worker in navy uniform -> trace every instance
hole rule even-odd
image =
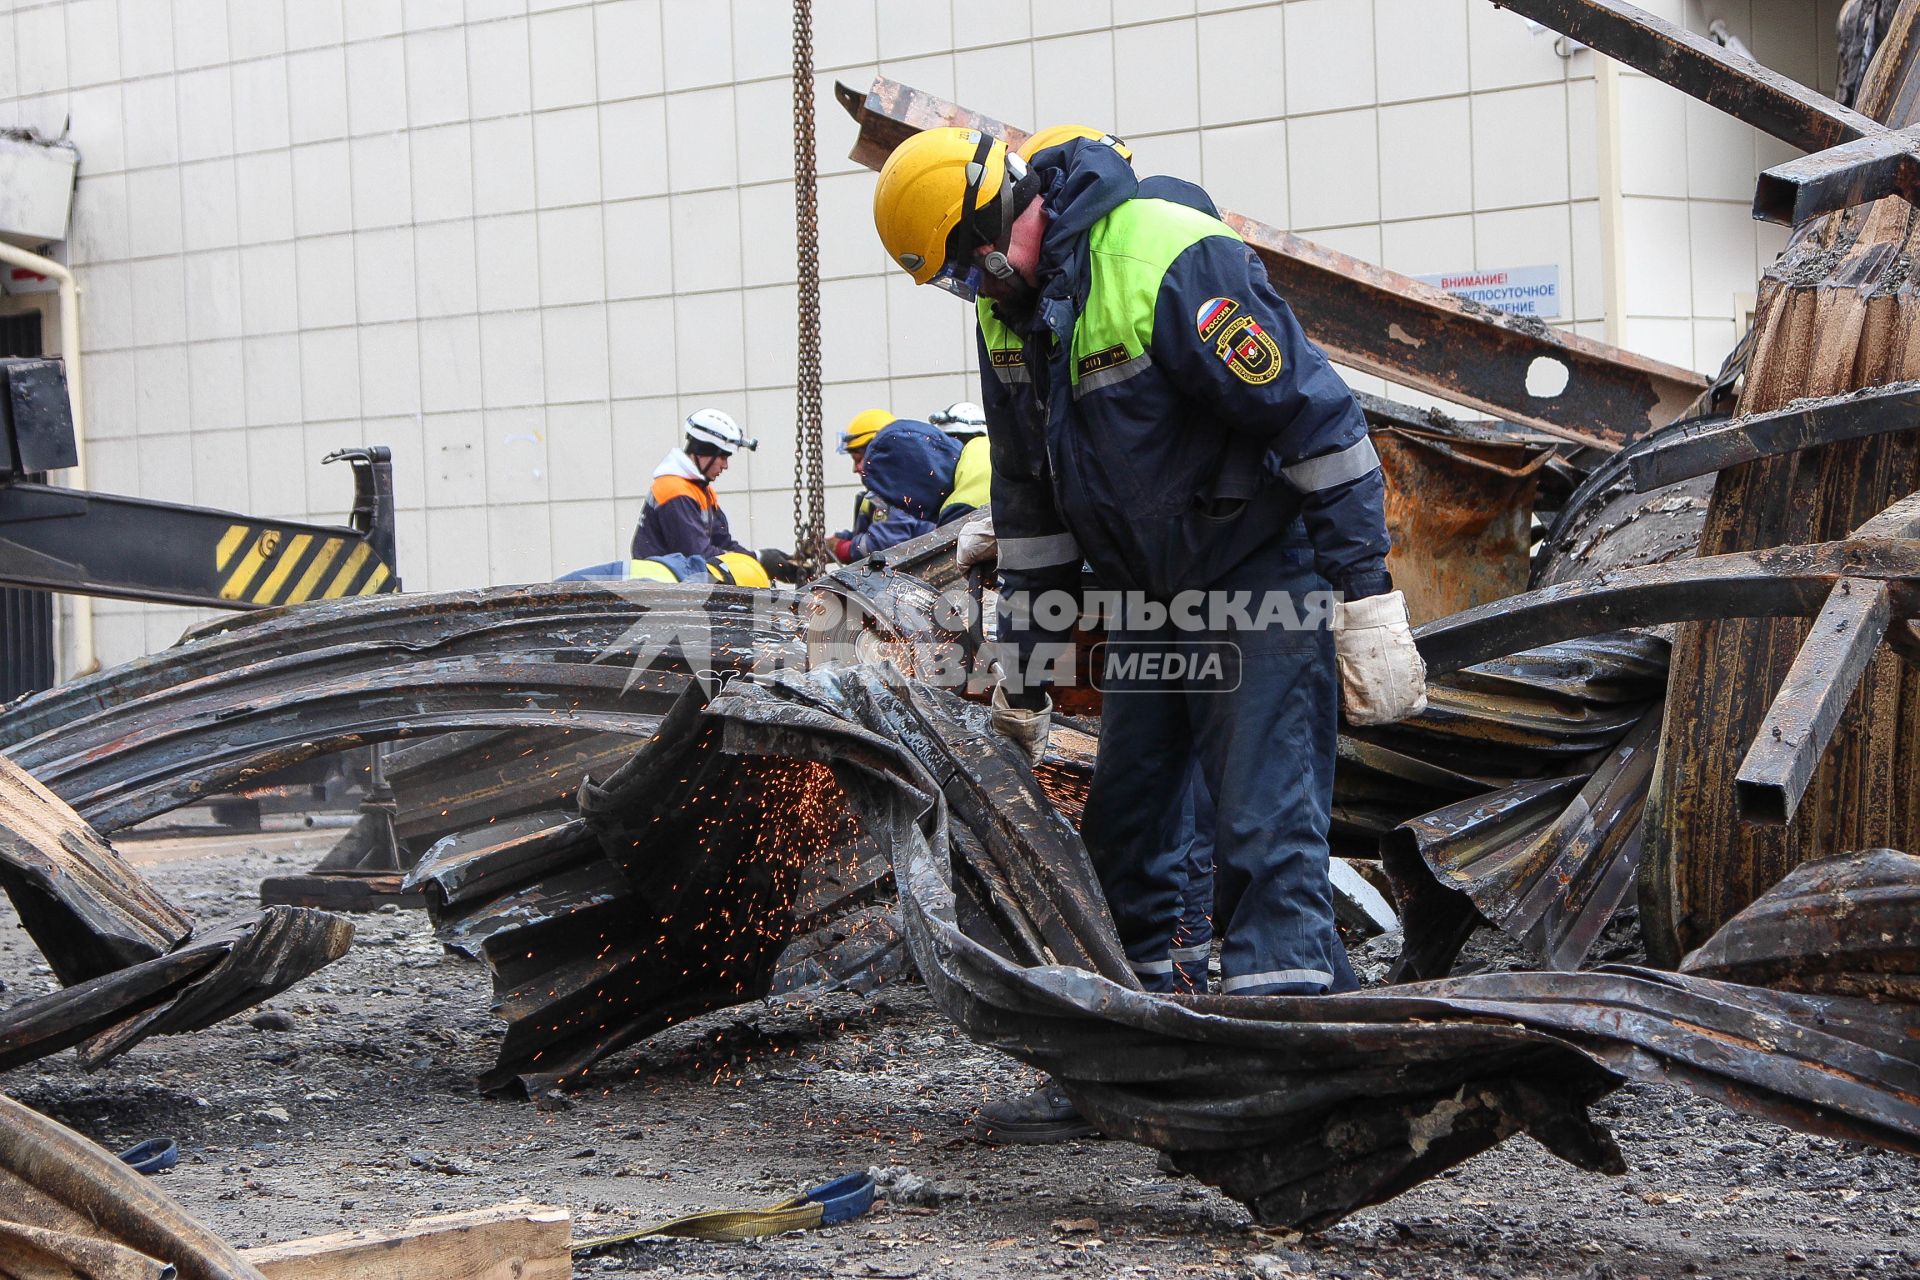
[[[741,449],[757,450],[758,441],[746,435],[731,416],[715,408],[700,408],[686,418],[684,444],[670,452],[656,468],[646,503],[632,539],[631,557],[637,560],[674,554],[713,560],[730,551],[756,557],[778,576],[788,576],[794,564],[790,554],[773,548],[755,553],[733,538],[728,521],[713,490],[713,483],[727,470],[734,453]]]
[[[1189,792],[1181,801],[1179,826],[1169,839],[1178,852],[1172,873],[1181,879],[1180,906],[1169,953],[1173,990],[1183,993],[1205,993],[1208,989],[1208,966],[1213,938],[1213,846],[1214,816],[1212,799],[1206,788],[1205,774],[1196,761],[1189,771]],[[1035,154],[1082,137],[1108,146],[1131,166],[1134,154],[1123,138],[1083,124],[1064,124],[1038,130],[1019,146],[1017,154],[1030,165]],[[1161,174],[1139,178],[1138,197],[1174,201],[1216,218],[1219,211],[1203,188],[1182,179]]]
[[[1310,343],[1245,242],[1223,221],[1189,204],[1145,194],[1126,160],[1105,142],[1077,137],[1023,159],[982,131],[942,127],[908,138],[884,165],[875,192],[875,224],[889,256],[915,278],[975,303],[984,406],[992,440],[992,510],[1003,596],[1078,590],[1083,560],[1101,587],[1168,605],[1186,592],[1202,592],[1204,631],[1125,618],[1109,637],[1159,649],[1195,641],[1234,646],[1236,680],[1110,686],[1083,833],[1129,960],[1145,989],[1171,989],[1173,941],[1185,888],[1183,834],[1196,759],[1214,802],[1214,924],[1221,937],[1222,993],[1243,996],[1312,995],[1356,986],[1333,922],[1327,839],[1339,704],[1354,723],[1388,723],[1425,707],[1425,672],[1385,563],[1384,483],[1359,408],[1322,353]],[[1067,641],[1056,612],[1013,609],[1001,621],[1012,651],[993,694],[993,724],[1037,760],[1044,751],[1052,703],[1032,655]],[[982,1110],[983,1129],[993,1137],[1046,1140],[1086,1131],[1069,1100],[1051,1083],[1021,1099]],[[1252,603],[1246,615],[1212,607],[1235,598]]]
[[[900,418],[877,433],[865,452],[863,478],[869,491],[892,512],[932,529],[966,516],[988,503],[991,490],[991,447],[985,435],[963,442],[924,422]]]
[[[931,531],[935,526],[932,521],[911,517],[875,497],[870,487],[864,487],[856,499],[853,527],[834,534],[831,544],[835,559],[841,563],[849,563]],[[848,456],[855,473],[865,483],[866,452],[879,432],[898,420],[887,410],[875,408],[858,413],[840,433],[838,451]]]

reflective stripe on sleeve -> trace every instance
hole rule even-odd
[[[999,567],[1003,570],[1018,570],[1042,568],[1081,560],[1081,553],[1077,541],[1069,531],[1056,534],[1036,537],[998,537],[997,544]]]
[[[1370,438],[1363,436],[1360,440],[1344,449],[1282,467],[1282,474],[1294,488],[1302,492],[1311,492],[1328,489],[1362,478],[1379,468],[1379,459]]]
[[[1125,381],[1152,368],[1153,362],[1149,351],[1141,354],[1116,365],[1083,376],[1073,388],[1072,395],[1075,400],[1093,391]]]

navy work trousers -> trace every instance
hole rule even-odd
[[[1323,613],[1314,629],[1223,630],[1195,634],[1166,627],[1113,633],[1109,642],[1152,647],[1231,643],[1237,647],[1237,688],[1209,680],[1110,683],[1105,694],[1100,745],[1082,832],[1131,963],[1148,990],[1173,990],[1176,959],[1191,962],[1192,907],[1202,901],[1205,805],[1212,797],[1213,926],[1221,937],[1222,994],[1314,994],[1353,987],[1352,972],[1334,926],[1327,845],[1337,728],[1337,688],[1331,636]],[[1266,581],[1302,601],[1291,614],[1311,618],[1305,595],[1326,585],[1295,555]]]

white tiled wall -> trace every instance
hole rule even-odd
[[[290,517],[341,519],[351,486],[318,458],[337,445],[381,441],[395,448],[402,574],[415,590],[533,579],[623,554],[653,467],[690,409],[709,402],[737,414],[766,443],[722,482],[736,530],[754,545],[790,542],[795,377],[790,5],[768,0],[0,0],[0,122],[58,132],[69,116],[83,155],[71,256],[85,287],[92,479],[98,487]],[[835,78],[862,88],[876,70],[1023,126],[1084,120],[1128,135],[1141,169],[1200,180],[1221,204],[1405,272],[1559,263],[1569,324],[1598,333],[1604,320],[1593,54],[1563,58],[1522,20],[1484,0],[824,0],[814,5],[828,429],[870,404],[918,414],[974,393],[968,313],[888,269],[870,230],[871,175],[844,158],[854,131],[830,95]],[[1686,365],[1711,368],[1732,340],[1735,300],[1779,239],[1743,220],[1754,173],[1779,150],[1646,79],[1628,76],[1621,92],[1628,343]],[[1723,15],[1770,65],[1809,82],[1831,82],[1833,0],[1654,0],[1697,29]],[[110,662],[172,640],[184,612],[102,603],[100,649]],[[830,518],[842,520],[855,492],[845,461],[829,453]]]
[[[1623,340],[1630,348],[1711,373],[1735,344],[1753,300],[1757,277],[1787,243],[1786,229],[1752,220],[1750,212],[1756,173],[1795,156],[1796,151],[1652,79],[1625,69],[1620,80],[1621,185],[1626,251]],[[1837,75],[1833,36],[1840,6],[1835,0],[1641,0],[1645,7],[1699,32],[1719,18],[1765,65],[1823,92],[1832,93]]]

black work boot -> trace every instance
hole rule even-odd
[[[1083,1118],[1058,1084],[1049,1077],[1033,1090],[1006,1100],[984,1106],[971,1126],[974,1134],[984,1141],[998,1143],[1047,1144],[1095,1134],[1094,1128]]]

